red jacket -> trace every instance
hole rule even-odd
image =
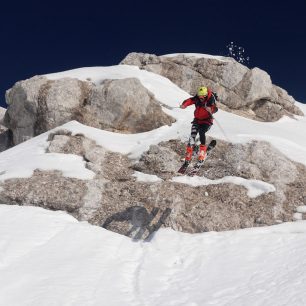
[[[205,99],[201,101],[199,97],[197,96],[192,97],[184,101],[183,100],[182,107],[184,108],[194,104],[196,108],[195,107],[194,116],[195,120],[194,121],[199,124],[209,124],[209,125],[213,124],[213,118],[212,116],[206,108],[206,107],[210,107],[211,109],[212,114],[216,112],[217,112],[218,109],[216,105],[216,100],[211,90],[208,90],[208,94],[205,98]]]

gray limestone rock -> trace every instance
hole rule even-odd
[[[5,124],[10,130],[13,136],[13,143],[16,145],[27,139],[49,130],[72,120],[77,120],[84,124],[98,128],[129,133],[148,131],[161,126],[173,123],[175,120],[163,112],[159,103],[149,91],[142,85],[138,79],[106,80],[100,85],[95,85],[89,82],[83,82],[77,79],[65,78],[54,80],[49,80],[45,77],[41,76],[37,76],[30,79],[18,82],[7,92],[6,96],[8,107],[4,120]]]
[[[157,73],[166,77],[183,89],[193,95],[195,94],[198,87],[204,85],[210,87],[217,92],[220,98],[220,106],[233,112],[242,111],[239,114],[258,120],[273,121],[277,120],[284,115],[304,115],[302,111],[294,104],[295,100],[284,90],[272,84],[270,76],[264,71],[258,68],[249,69],[231,58],[223,57],[201,57],[190,55],[162,56],[140,53],[130,53],[126,57],[120,64],[125,64],[136,65],[143,69]],[[260,107],[267,102],[267,108],[274,114],[262,116]]]
[[[11,133],[4,125],[4,118],[6,110],[5,108],[0,107],[0,152],[1,152],[11,147],[12,139],[11,140],[12,136]]]
[[[6,110],[6,108],[0,107],[0,126],[4,124],[4,117]]]
[[[81,122],[99,128],[114,131],[118,131],[130,133],[134,133],[148,131],[159,127],[163,125],[171,125],[175,120],[163,112],[160,105],[153,95],[143,86],[137,78],[128,78],[119,80],[105,80],[101,85],[93,87],[91,93],[88,104],[84,108],[77,119]]]
[[[177,139],[151,146],[136,163],[121,154],[109,152],[81,134],[72,135],[69,131],[61,129],[49,135],[47,153],[76,154],[83,157],[86,167],[95,173],[93,180],[83,180],[64,177],[60,171],[44,171],[37,169],[30,178],[8,179],[0,184],[0,201],[7,204],[32,205],[54,210],[65,210],[80,220],[104,227],[115,232],[139,239],[147,237],[150,233],[163,224],[176,230],[193,233],[213,230],[217,231],[276,224],[280,221],[292,221],[297,206],[303,205],[306,195],[306,171],[305,166],[292,162],[269,144],[264,142],[254,142],[246,144],[230,144],[220,141],[210,155],[199,174],[211,179],[217,179],[227,176],[235,176],[247,179],[257,179],[271,184],[276,188],[275,192],[265,193],[255,198],[250,198],[245,187],[228,183],[196,187],[172,181],[181,162],[180,158],[184,155],[185,145]],[[164,180],[152,183],[139,180],[133,175],[135,170],[148,174],[156,175]]]

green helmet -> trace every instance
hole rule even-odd
[[[208,92],[208,88],[203,86],[201,88],[200,86],[197,92],[197,96],[207,96]]]

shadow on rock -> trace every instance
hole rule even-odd
[[[160,208],[154,207],[152,209],[149,213],[145,207],[139,206],[132,206],[121,212],[116,213],[111,216],[107,218],[102,227],[107,229],[109,225],[113,222],[124,222],[128,221],[132,226],[125,235],[129,237],[133,238],[133,240],[141,240],[139,239],[148,240],[152,233],[157,231],[165,222],[171,213],[171,209],[167,208],[160,213]],[[155,223],[152,223],[154,219]]]

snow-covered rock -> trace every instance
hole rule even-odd
[[[218,231],[248,227],[268,225],[293,220],[296,208],[305,202],[306,179],[306,143],[304,135],[305,117],[284,117],[277,122],[269,123],[251,120],[222,110],[215,114],[215,123],[206,136],[217,139],[217,145],[200,172],[205,178],[177,178],[177,171],[185,152],[185,141],[189,135],[193,109],[182,110],[177,106],[190,95],[164,76],[129,65],[117,66],[84,68],[34,78],[17,83],[7,94],[10,103],[6,118],[15,134],[15,141],[21,141],[56,125],[54,129],[26,141],[0,154],[0,203],[40,206],[54,210],[65,210],[77,218],[128,236],[145,236],[163,223],[176,230],[194,233],[213,230]],[[225,58],[174,55],[165,64],[183,66],[191,69],[197,62],[199,71],[208,71],[211,64],[215,66],[210,77],[231,88],[228,94],[237,95],[234,89],[245,84],[243,103],[249,103],[253,98],[262,101],[275,92],[268,75],[259,69],[250,70],[239,64],[234,79],[223,79],[222,74],[231,74],[231,69],[235,69],[236,61]],[[85,125],[74,120],[57,127],[59,122],[68,120],[72,116],[89,123]],[[152,57],[152,62],[162,61],[169,57]],[[257,107],[269,107],[267,103],[256,102]],[[134,112],[128,105],[141,109]],[[255,90],[259,87],[263,87],[261,93]],[[157,124],[152,117],[160,119]],[[299,103],[299,108],[306,109]],[[164,217],[171,210],[170,216]]]
[[[104,80],[95,85],[90,82],[67,77],[51,80],[44,76],[37,76],[27,80],[18,82],[7,92],[6,97],[8,108],[5,117],[5,124],[12,132],[14,144],[19,144],[27,138],[35,136],[72,120],[76,120],[87,125],[102,129],[131,133],[147,131],[157,128],[164,125],[173,123],[175,120],[163,112],[161,106],[151,93],[135,78],[128,78],[116,80]]]
[[[115,134],[84,126],[75,123],[65,125],[45,134],[40,135],[3,153],[6,163],[1,166],[6,170],[0,176],[0,202],[11,204],[39,206],[54,210],[65,210],[80,220],[86,220],[93,224],[103,226],[110,230],[133,237],[138,234],[137,229],[144,232],[138,237],[145,237],[163,217],[167,209],[172,210],[170,216],[164,221],[165,225],[184,232],[195,233],[212,230],[217,231],[274,224],[295,219],[295,208],[300,202],[300,188],[306,188],[306,172],[304,167],[295,163],[265,142],[255,142],[244,144],[229,144],[220,140],[199,174],[205,174],[206,178],[176,177],[181,157],[184,153],[185,145],[179,140],[164,141],[152,146],[143,153],[139,161],[128,158],[125,154],[114,152],[107,147],[109,141],[115,142]],[[31,166],[23,177],[15,172],[27,167]],[[25,160],[31,160],[33,164],[25,162],[21,163],[19,159],[21,153]],[[121,137],[121,145],[132,136],[126,135],[126,140]],[[105,146],[98,143],[105,138]]]
[[[143,69],[157,73],[167,77],[173,82],[191,94],[195,94],[197,88],[201,85],[205,85],[210,87],[218,93],[221,102],[232,111],[243,110],[245,115],[258,120],[271,121],[276,121],[285,114],[289,114],[303,115],[303,112],[294,104],[295,100],[284,90],[272,84],[270,76],[264,71],[258,68],[250,69],[231,58],[223,57],[215,57],[198,54],[175,54],[163,56],[133,52],[129,54],[122,60],[122,64],[136,65]],[[257,105],[267,104],[265,111],[269,111],[271,115],[265,116],[262,115],[263,108]]]
[[[11,134],[7,127],[4,126],[4,117],[6,110],[5,108],[1,107],[0,108],[0,152],[1,152],[9,148],[11,144]]]

